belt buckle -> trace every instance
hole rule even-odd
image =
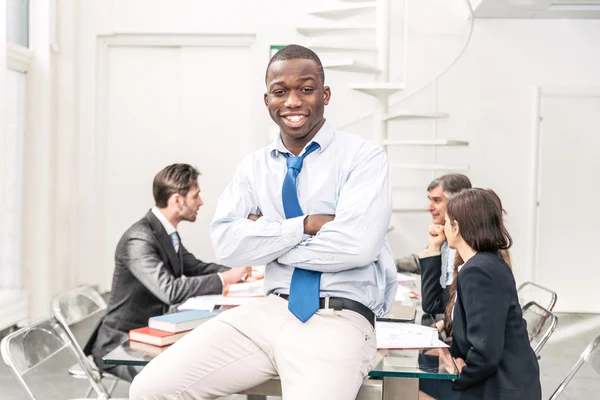
[[[327,297],[326,304],[328,307],[326,308],[330,308],[339,311],[344,309],[344,302],[343,300],[338,298],[334,298],[330,299],[331,298]]]

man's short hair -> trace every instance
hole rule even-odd
[[[178,163],[167,166],[156,175],[153,182],[153,193],[156,206],[160,208],[166,208],[169,199],[172,194],[178,193],[184,197],[191,189],[197,187],[198,183],[198,177],[200,174],[198,170],[190,165]]]
[[[451,174],[447,174],[437,178],[431,182],[427,188],[428,192],[439,186],[441,186],[444,193],[447,198],[449,198],[463,190],[472,188],[471,182],[468,177],[462,174],[455,173]]]
[[[319,75],[323,84],[325,80],[325,76],[322,64],[320,59],[315,52],[305,47],[295,44],[291,44],[286,46],[277,52],[271,59],[268,64],[266,71],[265,78],[265,82],[267,81],[267,77],[269,69],[272,63],[284,60],[305,59],[314,61],[317,65]]]

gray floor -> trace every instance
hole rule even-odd
[[[547,400],[557,387],[572,366],[578,359],[580,354],[588,343],[600,334],[600,315],[580,314],[559,314],[559,323],[557,329],[542,351],[540,363],[543,398]],[[45,396],[41,399],[65,399],[69,397],[83,397],[85,392],[85,382],[69,378],[65,380],[63,372],[49,366],[31,385],[43,390]],[[568,400],[579,399],[600,399],[600,376],[588,365],[584,365],[564,393],[562,399]],[[4,364],[0,362],[0,400],[27,400],[28,398]],[[127,397],[128,385],[124,383],[119,383],[113,397]],[[227,400],[242,400],[245,396],[230,396]]]

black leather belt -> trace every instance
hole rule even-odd
[[[353,311],[363,316],[371,324],[374,329],[375,325],[375,315],[369,308],[362,304],[356,301],[344,298],[336,297],[329,297],[327,298],[320,298],[319,306],[322,310],[326,308],[326,299],[330,300],[329,301],[329,306],[328,308],[336,310],[348,310]],[[274,293],[278,296],[287,300],[289,296],[288,294]]]

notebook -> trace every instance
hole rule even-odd
[[[156,356],[162,352],[169,348],[170,345],[166,345],[162,347],[157,346],[135,341],[131,339],[128,343],[130,349],[144,353],[152,356]]]
[[[149,320],[148,326],[151,328],[174,333],[191,330],[195,328],[204,322],[218,314],[217,312],[214,312],[202,310],[186,310],[178,312],[165,314],[160,316],[152,317]]]
[[[182,332],[178,333],[167,332],[160,330],[154,329],[147,327],[142,327],[144,328],[139,328],[129,331],[129,338],[130,340],[149,344],[160,347],[169,345],[175,342],[189,332],[189,331]]]

